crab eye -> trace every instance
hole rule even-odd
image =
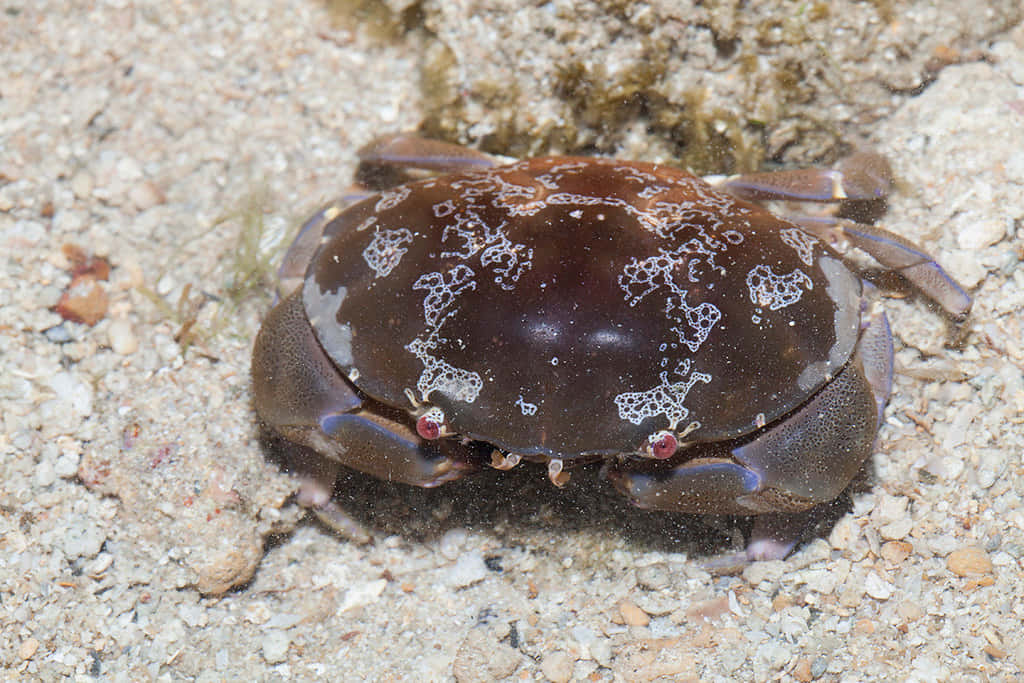
[[[678,447],[678,441],[674,434],[668,431],[663,430],[655,433],[648,437],[648,443],[647,450],[652,457],[658,459],[666,459],[672,457],[675,453]]]
[[[445,417],[443,411],[437,407],[432,407],[417,419],[416,426],[416,430],[420,437],[429,440],[435,440],[446,434],[445,423]]]

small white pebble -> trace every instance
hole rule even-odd
[[[116,172],[119,180],[126,182],[132,181],[142,177],[143,173],[140,164],[134,159],[126,157],[119,160],[116,165]]]
[[[156,291],[161,296],[166,296],[174,290],[177,284],[174,278],[170,274],[166,274],[159,279],[156,285]]]
[[[290,639],[288,635],[282,631],[275,631],[268,632],[264,637],[261,646],[263,657],[268,663],[273,664],[284,662],[287,658],[288,650],[290,646]]]
[[[439,544],[439,549],[442,556],[449,560],[454,560],[458,558],[469,534],[465,529],[459,528],[454,528],[446,532],[441,538]]]
[[[66,452],[58,457],[53,469],[56,475],[62,478],[67,479],[73,478],[77,476],[80,459],[80,455],[73,452]]]
[[[453,567],[448,570],[445,576],[446,583],[455,588],[463,588],[483,580],[487,576],[488,572],[483,556],[478,552],[472,551],[461,555]]]
[[[873,513],[874,521],[876,525],[884,525],[896,521],[905,519],[907,515],[908,498],[904,496],[894,496],[886,494],[879,494],[877,504]]]
[[[339,610],[341,612],[351,609],[368,605],[377,602],[387,583],[386,578],[355,585],[349,588],[346,593],[342,604]]]
[[[75,173],[72,177],[70,182],[71,190],[78,199],[85,199],[91,195],[94,187],[94,181],[92,175],[84,169]]]
[[[893,586],[882,579],[874,572],[870,572],[865,579],[865,592],[871,597],[877,600],[887,600],[893,594]]]
[[[993,245],[1003,239],[1007,233],[1007,219],[993,217],[991,218],[981,218],[977,220],[967,222],[965,226],[956,233],[957,245],[962,249],[977,250]]]
[[[138,209],[143,211],[166,201],[164,194],[155,184],[149,181],[143,181],[132,186],[129,193],[129,197],[133,205]]]
[[[87,576],[96,578],[103,574],[113,563],[113,555],[102,551],[97,557],[86,566],[84,571]]]
[[[778,582],[785,573],[786,569],[786,564],[782,561],[774,560],[776,561],[763,561],[751,563],[745,567],[742,573],[745,580],[753,586],[757,587],[764,582],[771,584]]]
[[[48,460],[42,460],[36,467],[34,481],[36,487],[43,488],[49,487],[56,481],[57,477],[53,464]]]
[[[610,639],[601,637],[594,640],[587,645],[591,657],[600,665],[607,668],[610,667],[612,656],[612,651]]]
[[[908,517],[906,519],[894,521],[881,527],[879,530],[881,537],[886,540],[900,540],[904,538],[909,534],[913,527],[913,520]]]
[[[91,386],[87,383],[82,381],[76,376],[68,372],[57,372],[46,382],[57,396],[57,400],[61,403],[61,407],[82,417],[87,417],[91,415],[93,394]]]
[[[107,538],[103,529],[83,518],[70,524],[66,529],[63,540],[63,552],[70,558],[78,558],[89,559],[98,555]]]
[[[18,655],[21,660],[30,660],[35,654],[39,647],[39,642],[36,638],[30,637],[21,642],[18,651]]]
[[[559,650],[546,655],[541,663],[540,667],[543,674],[554,683],[566,683],[571,680],[575,661],[565,651]]]
[[[138,341],[129,322],[125,320],[113,320],[108,327],[108,337],[111,349],[120,355],[129,355],[134,353],[138,348]]]

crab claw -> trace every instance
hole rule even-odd
[[[694,446],[700,453],[685,462],[626,461],[608,469],[607,474],[616,487],[640,507],[704,514],[762,515],[755,527],[748,551],[749,559],[782,558],[792,550],[818,505],[835,499],[845,488],[870,453],[891,382],[892,348],[888,325],[883,312],[872,312],[852,361],[801,408],[757,433],[752,439],[731,448],[721,445]]]

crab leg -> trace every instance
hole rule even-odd
[[[802,228],[833,244],[845,239],[853,246],[865,252],[888,269],[898,272],[957,320],[965,319],[972,305],[972,298],[932,257],[911,241],[885,229],[839,218],[802,218],[795,221]]]
[[[491,167],[512,161],[505,157],[491,155],[463,146],[423,138],[413,135],[400,133],[379,138],[359,150],[358,154],[361,161],[367,164],[421,169],[441,173],[457,172]]]
[[[833,169],[804,169],[754,173],[730,176],[709,176],[704,179],[714,186],[740,198],[756,201],[767,200],[788,200],[822,202],[834,202],[844,200],[876,200],[885,198],[889,194],[893,181],[891,167],[883,156],[872,152],[858,152],[844,159]]]

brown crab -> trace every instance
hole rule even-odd
[[[889,167],[878,154],[856,154],[834,170],[795,171],[704,180],[669,166],[601,158],[549,157],[512,161],[406,135],[380,140],[360,154],[364,163],[379,170],[423,169],[443,173],[325,208],[310,220],[286,258],[284,298],[269,314],[256,341],[253,360],[255,406],[262,421],[284,438],[315,452],[316,475],[306,486],[304,499],[344,524],[329,495],[340,465],[417,486],[436,486],[485,465],[507,470],[523,460],[546,463],[549,478],[560,487],[577,464],[600,461],[616,487],[638,505],[679,512],[758,515],[747,552],[749,558],[783,557],[790,551],[816,506],[836,499],[870,453],[892,383],[892,345],[885,315],[859,276],[830,245],[840,237],[904,276],[955,318],[966,317],[972,300],[925,251],[886,230],[836,219],[789,222],[746,200],[775,198],[820,201],[876,199],[888,192]]]

